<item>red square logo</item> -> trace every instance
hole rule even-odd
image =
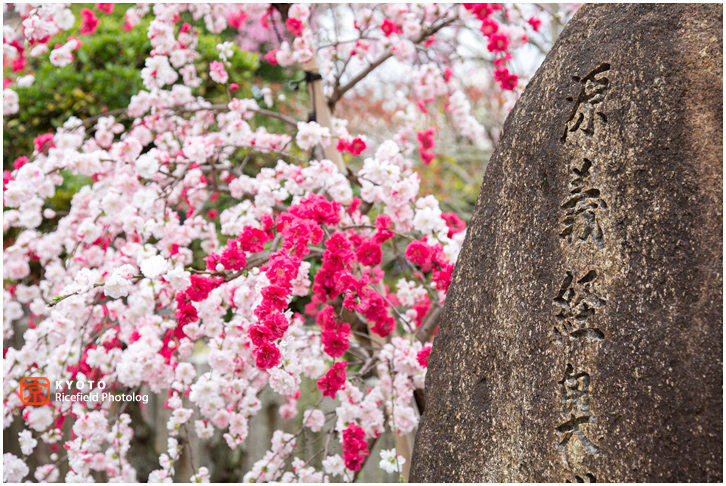
[[[44,377],[27,377],[20,380],[20,395],[21,401],[24,405],[37,406],[41,406],[50,402],[50,380]]]

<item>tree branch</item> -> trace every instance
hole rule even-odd
[[[416,336],[420,342],[424,344],[430,341],[433,336],[434,332],[438,326],[442,310],[442,306],[433,304],[425,316],[422,324],[416,333]]]
[[[388,50],[375,59],[369,66],[343,86],[336,87],[328,103],[332,110],[337,102],[343,97],[345,93],[351,89],[359,82],[379,66],[389,59],[393,54],[390,50]],[[418,44],[430,36],[457,20],[458,16],[454,16],[437,25],[433,25],[428,29],[422,32],[417,38],[413,40],[414,44]]]

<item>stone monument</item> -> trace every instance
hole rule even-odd
[[[545,482],[723,481],[723,238],[723,6],[716,4],[584,5],[568,25],[508,117],[498,146],[487,168],[431,354],[426,382],[426,409],[419,428],[412,461],[411,482],[477,482],[500,481]]]

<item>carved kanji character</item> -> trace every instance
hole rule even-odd
[[[568,364],[563,380],[559,382],[562,402],[562,415],[565,421],[556,428],[560,445],[565,446],[573,437],[580,441],[585,450],[591,454],[598,454],[600,450],[585,434],[581,426],[588,423],[596,423],[596,419],[592,414],[590,408],[590,374],[582,372],[576,374],[572,365]]]
[[[598,249],[602,249],[604,245],[604,236],[600,221],[602,211],[607,209],[607,205],[600,195],[600,191],[592,185],[590,170],[592,166],[591,160],[584,158],[580,167],[572,166],[570,171],[569,194],[561,206],[566,212],[562,220],[564,227],[559,236],[571,243],[573,236],[585,241],[590,237]]]
[[[605,63],[598,67],[583,78],[573,75],[573,79],[581,84],[580,90],[577,99],[568,96],[568,100],[576,102],[566,123],[563,135],[561,139],[564,143],[568,134],[580,130],[590,136],[594,135],[594,115],[599,115],[603,121],[607,121],[606,115],[598,110],[598,105],[605,100],[610,83],[607,74],[610,68],[609,64]]]
[[[576,280],[571,272],[567,272],[557,296],[553,300],[553,304],[559,308],[556,318],[558,322],[554,329],[555,336],[561,342],[564,335],[572,339],[583,337],[599,340],[604,338],[604,333],[589,321],[595,314],[596,310],[605,305],[606,301],[596,293],[596,280],[598,276],[596,270],[592,270],[580,279]]]

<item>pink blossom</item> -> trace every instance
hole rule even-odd
[[[491,36],[497,32],[499,26],[496,21],[490,18],[485,18],[482,23],[481,30],[482,34],[487,37]]]
[[[96,17],[94,12],[88,9],[84,8],[80,12],[82,18],[81,23],[80,29],[80,33],[85,35],[89,35],[94,33],[98,27],[100,20]]]
[[[399,34],[403,33],[403,32],[400,26],[392,22],[386,18],[381,25],[381,28],[386,36],[387,37],[393,34]]]
[[[356,156],[361,154],[366,148],[366,143],[360,138],[354,138],[350,143],[347,148],[352,155]]]
[[[115,5],[114,3],[95,3],[96,7],[102,12],[107,14],[111,14],[113,12]]]
[[[417,353],[417,360],[420,366],[426,369],[428,365],[428,361],[431,350],[431,346],[427,346]]]
[[[534,31],[539,31],[539,29],[543,21],[535,17],[530,17],[527,22],[529,23]]]
[[[210,77],[216,82],[222,84],[226,83],[229,78],[228,74],[225,69],[223,64],[218,61],[213,61],[210,65]]]
[[[288,18],[286,21],[286,25],[289,31],[292,35],[297,37],[301,35],[303,30],[304,26],[303,22],[298,19],[292,18]]]

